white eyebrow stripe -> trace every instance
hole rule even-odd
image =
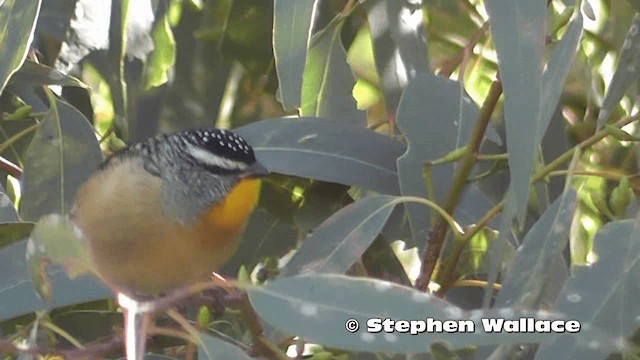
[[[208,165],[219,167],[225,169],[236,170],[240,170],[244,169],[249,166],[245,163],[229,159],[218,156],[210,152],[193,145],[188,145],[188,151],[193,157],[202,162]]]

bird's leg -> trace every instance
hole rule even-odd
[[[118,297],[118,303],[124,309],[125,317],[125,330],[124,335],[126,356],[127,360],[143,360],[146,347],[146,340],[152,317],[155,307],[153,300],[147,301],[141,301],[131,298],[119,292]]]

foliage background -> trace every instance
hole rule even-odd
[[[239,252],[222,272],[257,285],[248,289],[249,306],[213,314],[201,306],[195,325],[202,334],[198,356],[202,358],[372,358],[637,358],[639,278],[637,132],[640,2],[601,0],[272,0],[129,0],[100,2],[85,0],[6,0],[0,3],[0,154],[0,174],[6,179],[0,208],[0,353],[121,356],[121,316],[109,290],[88,275],[71,280],[60,267],[47,268],[48,283],[34,277],[37,289],[51,291],[49,303],[38,298],[27,270],[39,266],[38,259],[25,262],[26,236],[57,239],[47,249],[53,261],[67,266],[77,249],[40,217],[68,212],[76,191],[106,154],[159,133],[204,126],[234,128],[254,145],[258,158],[274,172],[265,184],[258,209],[250,221]],[[346,319],[386,318],[401,319],[442,319],[519,318],[525,316],[576,319],[584,325],[580,334],[430,334],[426,336],[350,333],[343,329]],[[170,357],[192,357],[196,348],[166,334],[154,337],[150,351]],[[162,319],[172,331],[181,327]]]

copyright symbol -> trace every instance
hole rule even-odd
[[[352,333],[353,333],[357,332],[359,328],[359,324],[357,320],[352,318],[346,321],[345,326],[346,330]]]

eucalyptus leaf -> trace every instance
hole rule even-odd
[[[25,163],[22,180],[22,195],[20,213],[24,220],[37,221],[41,216],[53,213],[64,214],[71,209],[77,190],[88,178],[102,160],[102,154],[93,130],[87,119],[76,109],[64,102],[52,97],[51,107],[37,129],[25,156]]]
[[[237,133],[247,139],[252,145],[260,162],[273,172],[362,187],[386,194],[399,194],[395,161],[404,152],[404,145],[388,137],[367,129],[327,119],[311,118],[280,118],[261,121],[235,129]]]
[[[529,199],[530,181],[533,169],[535,151],[540,139],[532,134],[538,134],[540,126],[544,50],[546,31],[546,15],[545,2],[525,0],[504,1],[498,0],[488,0],[484,3],[490,18],[491,28],[499,61],[501,78],[504,90],[507,143],[511,181],[511,189],[515,197],[517,219],[522,222]]]
[[[0,3],[0,44],[2,44],[2,50],[0,53],[0,95],[11,77],[22,65],[28,53],[33,37],[41,4],[41,0],[6,0]]]
[[[274,6],[273,37],[274,55],[279,84],[278,95],[281,102],[286,110],[292,110],[298,108],[300,104],[304,70],[307,58],[307,54],[315,12],[318,0],[274,0]]]

